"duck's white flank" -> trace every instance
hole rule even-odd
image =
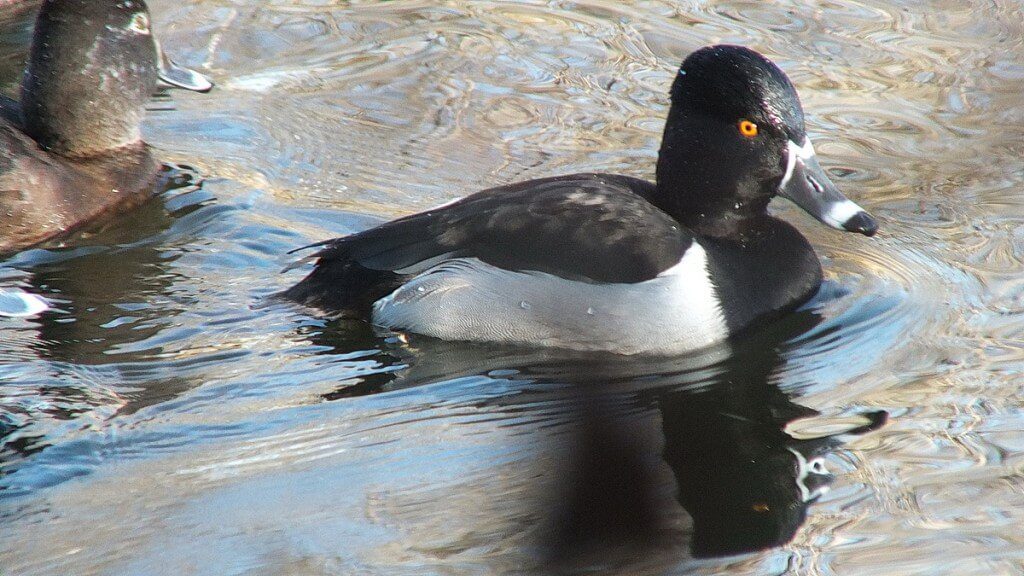
[[[706,251],[695,241],[677,264],[650,280],[631,284],[592,283],[569,280],[545,273],[510,271],[470,258],[448,260],[412,278],[409,282],[373,305],[373,323],[391,329],[413,332],[445,339],[545,345],[581,350],[598,350],[626,354],[673,354],[703,348],[729,335],[719,299],[708,275]]]

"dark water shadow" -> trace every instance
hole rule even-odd
[[[626,569],[638,559],[669,552],[668,557],[708,558],[741,554],[780,546],[790,541],[807,518],[808,507],[824,493],[832,479],[822,458],[849,438],[882,427],[888,416],[882,411],[828,418],[797,402],[773,381],[795,343],[823,321],[812,306],[721,346],[678,358],[644,358],[446,342],[412,336],[378,341],[389,361],[403,368],[341,387],[323,398],[333,400],[447,383],[462,377],[479,376],[522,382],[506,395],[482,395],[477,407],[486,413],[526,411],[537,405],[557,403],[571,422],[571,432],[559,435],[546,449],[562,467],[550,473],[559,483],[522,503],[527,517],[537,518],[538,573],[586,573],[600,566]],[[366,346],[373,335],[369,328],[347,323],[344,328],[309,334],[331,354],[352,349],[347,346]]]
[[[35,333],[35,337],[13,345],[10,357],[34,356],[44,368],[7,386],[0,398],[0,477],[13,471],[22,460],[51,446],[47,430],[61,422],[71,421],[98,408],[114,406],[121,415],[174,397],[201,383],[184,378],[163,378],[156,382],[132,372],[148,355],[117,353],[119,346],[158,334],[168,320],[188,304],[170,297],[176,278],[166,270],[177,254],[165,250],[163,240],[176,223],[209,203],[196,173],[188,167],[166,166],[158,181],[153,198],[133,211],[91,226],[56,244],[50,244],[16,253],[0,262],[4,268],[21,270],[18,287],[47,298],[53,309],[25,322]],[[91,377],[123,383],[124,389],[98,388]],[[158,306],[150,305],[155,296],[167,301]]]

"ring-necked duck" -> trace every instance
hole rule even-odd
[[[0,96],[0,254],[19,249],[56,237],[101,216],[143,200],[155,181],[160,166],[142,140],[140,128],[145,104],[160,80],[169,85],[197,91],[208,91],[213,85],[200,74],[173,64],[163,53],[151,30],[148,8],[141,0],[48,0],[42,4],[37,20],[27,69],[23,80],[20,103]]]
[[[784,72],[762,55],[743,47],[722,45],[702,48],[685,59],[671,89],[671,103],[657,166],[657,184],[622,175],[580,174],[534,180],[488,189],[429,211],[405,217],[359,233],[317,244],[321,249],[303,261],[317,260],[314,271],[281,295],[337,316],[361,317],[383,327],[447,339],[523,343],[623,353],[672,354],[707,346],[764,319],[793,309],[813,295],[823,279],[819,261],[810,244],[794,227],[767,214],[767,204],[778,193],[830,226],[871,236],[878,228],[872,217],[840,193],[817,162],[796,91]]]

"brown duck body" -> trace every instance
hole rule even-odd
[[[0,253],[8,253],[50,240],[78,229],[103,217],[131,209],[147,199],[157,178],[160,166],[147,145],[141,142],[88,158],[69,158],[48,153],[8,119],[0,119]]]

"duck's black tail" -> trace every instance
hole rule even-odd
[[[322,310],[332,316],[365,319],[369,319],[373,303],[396,289],[401,283],[402,276],[390,271],[382,271],[369,269],[351,260],[321,259],[314,270],[304,279],[290,288],[277,294],[278,297]]]

